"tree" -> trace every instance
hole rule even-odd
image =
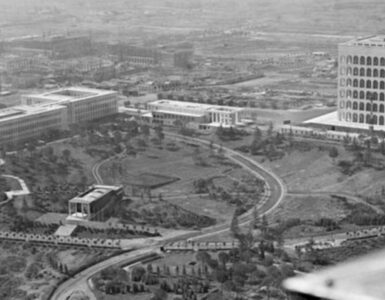
[[[144,275],[145,275],[146,271],[142,266],[134,266],[131,273],[131,277],[133,281],[137,281],[137,282],[142,280]]]
[[[158,139],[161,144],[165,136],[163,132],[163,127],[160,125],[159,125],[154,128],[154,129]]]
[[[339,153],[337,148],[335,147],[331,147],[329,151],[329,157],[331,157],[333,161],[333,163],[335,162],[335,158],[338,157]]]
[[[168,295],[167,292],[162,289],[155,289],[153,292],[153,297],[152,295],[151,300],[166,300],[168,299]]]
[[[237,237],[239,235],[240,231],[238,219],[237,208],[234,212],[232,220],[230,226],[230,230],[234,237]]]

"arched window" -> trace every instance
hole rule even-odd
[[[365,76],[365,69],[364,68],[360,68],[360,75],[361,77]]]
[[[346,93],[347,98],[350,99],[352,96],[352,91],[351,90],[347,90]]]
[[[347,64],[352,64],[352,56],[350,55],[348,55],[346,60],[347,62]]]
[[[361,102],[359,105],[359,109],[360,111],[364,111],[365,110],[365,106],[364,103]]]
[[[347,69],[347,75],[350,76],[352,75],[352,69],[353,68],[349,67]]]
[[[377,92],[373,92],[375,93],[372,93],[372,99],[376,101],[377,99],[378,101],[378,96]]]
[[[371,119],[370,114],[367,114],[366,117],[366,123],[368,124],[372,123],[370,121]]]
[[[353,122],[357,123],[358,119],[358,117],[356,113],[353,113]]]
[[[352,113],[348,112],[346,114],[346,120],[349,121],[351,120],[351,114]]]
[[[380,89],[384,90],[385,88],[385,82],[383,81],[381,81],[380,84]]]
[[[350,87],[351,87],[352,83],[352,81],[349,77],[346,81],[347,86]]]
[[[380,65],[383,66],[385,66],[385,58],[383,57],[381,57],[380,61]]]
[[[371,110],[371,105],[372,104],[368,103],[366,105],[366,111],[370,112]]]
[[[385,117],[381,116],[379,118],[379,125],[384,125],[384,118]]]
[[[379,112],[382,112],[383,114],[384,110],[384,104],[380,104],[379,107]]]
[[[358,76],[359,72],[358,68],[356,66],[353,70],[353,74],[354,76]]]
[[[343,97],[341,98],[345,97],[345,91],[344,90],[340,90],[340,97]]]
[[[379,96],[380,100],[380,101],[384,101],[385,100],[384,93],[380,93],[380,98]]]
[[[376,66],[378,65],[378,57],[374,57],[373,60],[373,65]]]
[[[360,91],[359,98],[361,99],[365,99],[365,93],[362,91]]]
[[[371,69],[367,69],[366,74],[367,77],[371,77]]]
[[[340,81],[340,86],[344,87],[346,82],[345,83],[345,78],[341,78]]]
[[[368,80],[366,82],[366,88],[371,88],[371,82],[372,81]]]
[[[360,88],[365,88],[365,82],[362,78],[360,81]]]
[[[378,82],[379,81],[375,80],[373,82],[373,87],[374,89],[378,89]]]
[[[379,70],[375,69],[373,71],[373,77],[378,77],[378,71]]]
[[[368,65],[371,65],[372,64],[372,60],[371,57],[367,57],[367,58],[366,62],[367,60],[366,64]]]
[[[353,87],[358,87],[358,81],[359,80],[355,79],[353,81]]]
[[[357,102],[353,102],[353,110],[357,110],[358,109],[358,105]]]
[[[346,101],[346,107],[347,109],[351,109],[351,101]]]
[[[375,115],[373,115],[371,124],[376,125],[377,125],[377,116]]]
[[[353,93],[353,99],[357,99],[358,97],[358,91],[354,90]]]
[[[354,56],[353,60],[353,64],[358,64],[359,63],[359,59],[358,56]],[[385,65],[385,61],[384,59],[384,63]]]
[[[372,93],[368,91],[367,93],[366,91],[366,100],[370,100],[372,96],[371,94]]]
[[[365,65],[365,58],[366,57],[362,56],[360,58],[360,65]]]
[[[383,69],[381,69],[380,72],[380,76],[381,78],[385,78],[385,70]]]
[[[373,112],[377,112],[377,104],[374,103],[372,107]]]
[[[360,114],[359,117],[359,121],[360,123],[364,123],[364,114]]]
[[[344,108],[344,104],[345,104],[343,100],[341,100],[340,103],[340,107],[341,109]]]

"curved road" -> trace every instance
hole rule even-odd
[[[53,300],[65,300],[76,290],[82,290],[89,296],[91,300],[96,300],[88,284],[89,278],[105,268],[113,265],[126,264],[142,255],[154,252],[163,244],[177,240],[186,239],[192,239],[197,240],[229,231],[230,219],[229,222],[204,229],[200,231],[188,233],[184,233],[176,237],[165,239],[149,239],[136,250],[113,257],[90,267],[79,273],[74,277],[67,280],[60,284],[51,298]],[[237,163],[257,177],[265,180],[267,188],[266,189],[267,193],[257,205],[259,215],[270,214],[280,203],[284,199],[286,192],[286,188],[281,179],[275,174],[250,158],[229,148],[222,147],[225,156]],[[209,141],[201,139],[187,137],[165,131],[165,135],[178,140],[182,140],[207,146],[211,145]],[[239,224],[244,225],[250,222],[253,210],[252,209],[239,217]],[[92,171],[97,182],[102,183],[99,171],[100,166],[106,161],[103,161],[96,164]],[[213,144],[215,148],[219,149],[219,145]]]

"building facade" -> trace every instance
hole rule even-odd
[[[34,106],[19,106],[0,110],[0,145],[17,145],[28,140],[40,138],[43,134],[49,130],[64,130],[67,126],[67,110],[65,106],[56,105],[52,105],[48,107]]]
[[[338,95],[338,120],[347,123],[356,123],[364,125],[372,126],[379,130],[385,123],[385,36],[375,36],[354,40],[339,45]]]
[[[71,87],[36,95],[27,95],[22,98],[22,103],[26,105],[37,105],[48,106],[54,104],[59,104],[67,107],[68,120],[67,121],[68,125],[87,122],[98,119],[118,113],[117,93],[113,91],[93,89],[81,87]]]
[[[238,125],[242,123],[242,114],[245,110],[243,108],[235,107],[212,105],[196,103],[167,100],[158,100],[147,104],[147,109],[151,112],[154,123],[159,123],[167,125],[173,125],[175,121],[179,120],[183,123],[194,123],[216,127],[220,126],[229,127]]]
[[[117,203],[123,199],[123,187],[119,186],[93,185],[85,192],[70,200],[68,204],[68,213],[67,222],[74,223],[85,221],[103,221],[113,215],[114,211],[114,207],[117,207]]]

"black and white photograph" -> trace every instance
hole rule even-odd
[[[0,0],[0,300],[385,300],[385,0]]]

